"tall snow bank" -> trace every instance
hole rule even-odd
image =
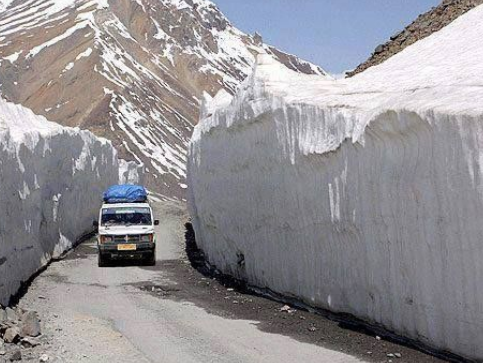
[[[189,160],[190,206],[198,242],[212,263],[225,272],[246,280],[253,285],[298,298],[313,306],[351,314],[437,348],[482,360],[481,329],[483,322],[483,150],[483,5],[463,16],[443,30],[409,48],[385,63],[349,80],[337,80],[296,74],[264,57],[260,58],[253,75],[241,87],[231,102],[221,102],[215,111],[207,104],[204,119],[196,128],[191,142]]]
[[[34,114],[29,110],[6,102],[0,99],[0,303],[5,305],[12,294],[16,293],[21,283],[29,278],[52,258],[60,255],[69,248],[82,235],[92,229],[92,222],[96,217],[100,205],[102,192],[106,186],[119,182],[119,167],[115,150],[108,142],[97,138],[89,132],[76,129],[62,127]]]

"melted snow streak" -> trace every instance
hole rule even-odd
[[[90,230],[93,221],[97,215],[102,193],[105,187],[118,182],[119,170],[116,152],[108,142],[94,137],[90,132],[61,127],[33,114],[30,110],[0,100],[0,212],[0,303],[5,305],[22,283],[54,257],[58,257],[70,247],[81,235]],[[123,162],[123,170],[132,178],[136,176],[132,166]]]
[[[198,242],[213,264],[224,272],[246,280],[253,285],[298,298],[313,306],[351,314],[432,346],[478,360],[483,359],[481,339],[483,289],[479,287],[483,278],[483,222],[483,161],[481,147],[483,143],[483,44],[483,5],[465,15],[438,33],[417,43],[385,63],[349,80],[335,81],[315,76],[304,76],[285,70],[270,59],[261,57],[253,75],[242,86],[232,100],[224,95],[215,98],[201,113],[207,117],[196,127],[190,147],[188,173],[190,188],[189,200]],[[244,264],[239,264],[239,255],[244,254]]]

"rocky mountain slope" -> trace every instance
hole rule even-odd
[[[205,93],[213,95],[222,88],[231,94],[251,70],[255,54],[266,51],[293,70],[311,74],[324,74],[320,68],[264,44],[259,35],[252,36],[244,34],[234,27],[209,0],[4,0],[0,14],[0,91],[6,99],[23,105],[53,121],[69,126],[79,126],[112,140],[123,158],[145,163],[148,186],[169,197],[178,197],[183,195],[187,141],[198,118],[199,108]]]
[[[353,76],[371,67],[382,63],[391,57],[418,41],[440,30],[465,13],[478,5],[483,4],[483,0],[444,0],[440,5],[421,15],[412,23],[406,27],[403,31],[397,33],[390,37],[389,41],[376,47],[374,52],[369,59],[360,65],[352,72],[348,72],[348,76]]]

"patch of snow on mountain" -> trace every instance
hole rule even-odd
[[[11,62],[12,63],[14,63],[19,57],[22,52],[23,51],[18,51],[20,52],[16,52],[8,56],[2,58],[5,59]]]
[[[81,22],[70,28],[64,33],[42,44],[31,49],[27,56],[28,57],[32,57],[36,55],[45,49],[59,42],[68,38],[72,35],[77,31],[83,29],[90,24],[87,23],[89,22]]]
[[[4,10],[5,9],[10,5],[13,0],[0,0],[0,11]]]
[[[81,53],[76,57],[76,61],[82,59],[80,58],[89,57],[92,53],[92,48],[90,47],[85,51]]]

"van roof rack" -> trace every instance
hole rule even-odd
[[[148,200],[148,194],[146,190],[143,186],[133,185],[113,185],[104,193],[103,198],[104,202],[108,204],[133,203],[146,203]]]

